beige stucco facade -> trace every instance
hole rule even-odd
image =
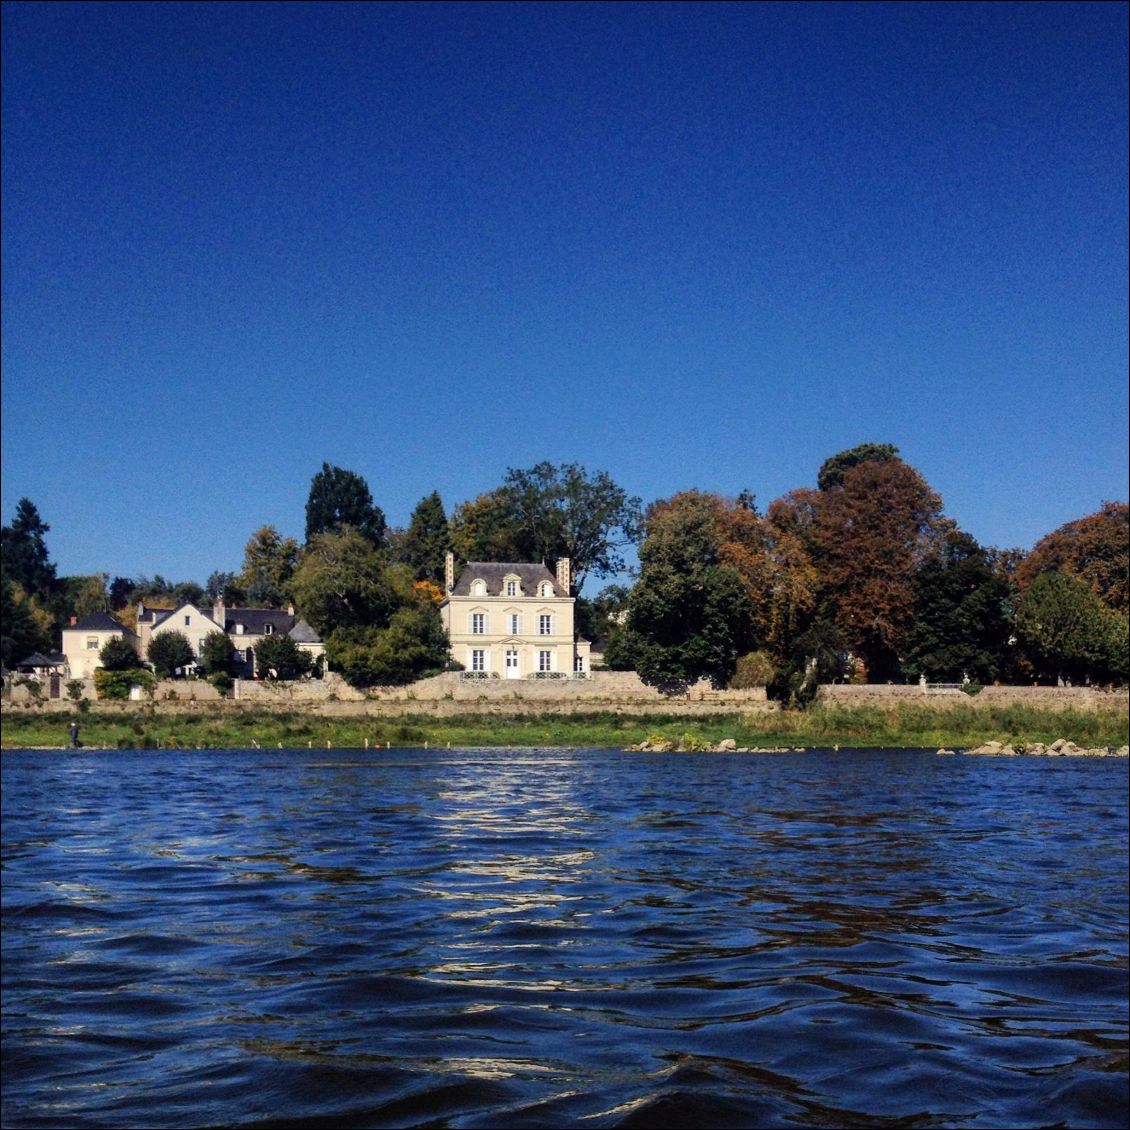
[[[113,638],[124,638],[138,651],[139,641],[137,636],[108,613],[100,613],[78,620],[72,619],[71,625],[62,631],[62,650],[66,658],[68,674],[70,678],[82,679],[91,677],[96,669],[101,666],[100,655],[102,647]]]
[[[574,599],[570,594],[570,562],[561,558],[555,576],[542,564],[469,562],[456,579],[449,554],[445,600],[439,605],[452,656],[468,673],[494,679],[554,679],[589,673],[589,642],[575,639]]]

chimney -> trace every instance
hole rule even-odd
[[[226,609],[224,600],[222,594],[214,601],[212,618],[222,632],[225,628],[226,616]]]
[[[556,577],[558,586],[563,592],[563,595],[570,596],[571,582],[571,562],[569,558],[558,558],[557,563]]]
[[[295,607],[293,603],[289,603],[287,607],[287,612],[292,618],[295,614]]]
[[[78,620],[77,616],[70,616],[70,625],[73,627],[77,625]]]
[[[446,590],[449,594],[453,590],[455,581],[454,570],[454,555],[452,551],[445,552],[445,580]]]

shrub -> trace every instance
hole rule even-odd
[[[157,684],[153,673],[140,669],[113,671],[101,668],[94,672],[95,693],[99,699],[124,700],[129,698],[130,688],[135,685],[141,686],[147,695],[152,695]]]
[[[137,668],[139,663],[139,657],[133,646],[122,636],[114,636],[107,641],[100,650],[99,659],[101,666],[107,670],[114,671],[125,671]]]
[[[83,687],[83,682],[79,679],[72,679],[66,683],[67,696],[71,701],[76,702],[80,701],[82,697]]]
[[[762,649],[744,655],[738,658],[734,674],[729,683],[731,689],[748,689],[766,686],[771,683],[777,674],[776,669],[768,654]]]

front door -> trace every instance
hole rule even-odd
[[[505,667],[506,677],[510,679],[515,679],[520,677],[519,664],[519,655],[517,650],[507,650],[505,654]]]

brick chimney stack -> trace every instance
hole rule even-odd
[[[571,583],[571,560],[568,558],[558,558],[557,563],[556,576],[558,587],[563,591],[563,595],[570,595]]]
[[[453,591],[455,581],[454,570],[454,555],[452,551],[445,552],[445,581],[446,591],[449,593]]]

